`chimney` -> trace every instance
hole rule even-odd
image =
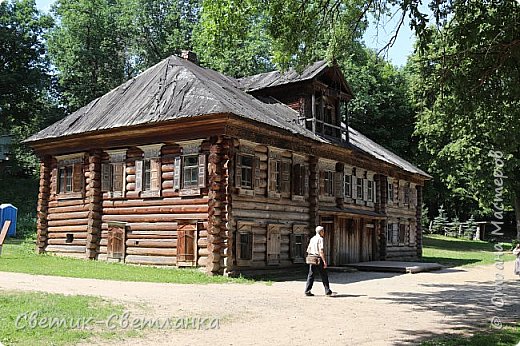
[[[192,62],[196,64],[198,64],[197,54],[192,51],[188,50],[181,50],[181,54],[180,57],[184,59]]]

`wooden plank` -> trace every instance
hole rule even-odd
[[[125,263],[136,264],[155,265],[159,265],[172,266],[176,265],[176,257],[154,256],[129,255],[127,255],[125,259]]]
[[[138,255],[159,256],[176,256],[177,252],[178,251],[174,248],[154,248],[148,247],[150,248],[138,247],[130,247],[126,249],[126,253],[129,255]]]
[[[56,226],[70,226],[83,225],[87,225],[88,223],[88,219],[86,218],[82,218],[84,219],[76,219],[56,220],[49,220],[47,224],[51,227]]]
[[[208,213],[201,213],[199,214],[177,214],[173,215],[167,214],[148,214],[138,215],[102,215],[102,221],[105,222],[113,221],[130,222],[144,223],[153,222],[174,222],[178,220],[208,220]]]
[[[62,245],[48,245],[45,250],[48,252],[53,252],[72,253],[85,253],[86,248],[83,246]]]
[[[0,232],[0,246],[2,246],[7,236],[8,231],[11,224],[11,220],[6,220],[2,226],[2,228]]]
[[[50,213],[47,217],[48,221],[59,220],[78,219],[83,218],[87,218],[89,214],[89,211],[84,211],[80,212],[76,212],[58,213]]]
[[[193,213],[205,213],[209,210],[207,205],[186,205],[184,206],[167,207],[165,206],[161,207],[157,206],[132,207],[124,208],[104,208],[102,212],[106,215],[117,215],[140,214],[170,214]]]
[[[170,206],[183,205],[204,204],[208,204],[208,198],[182,198],[165,198],[157,200],[153,199],[149,200],[148,199],[122,200],[115,200],[103,201],[103,208],[120,207],[133,207],[156,206],[164,206],[162,205]]]

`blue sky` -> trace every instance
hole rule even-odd
[[[408,21],[406,21],[402,28],[401,28],[395,44],[389,49],[386,56],[394,65],[403,66],[406,62],[407,58],[413,51],[414,36],[408,25]],[[374,25],[370,26],[365,35],[364,40],[366,45],[371,48],[378,50],[384,46],[392,36],[397,22],[397,18],[392,18],[381,23],[377,29]],[[48,12],[54,0],[36,0],[37,6],[43,11]]]

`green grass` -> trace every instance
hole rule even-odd
[[[425,235],[423,239],[423,262],[436,262],[443,265],[452,266],[479,265],[494,264],[498,254],[494,248],[495,243],[491,243],[487,242],[448,237],[439,235]],[[505,254],[501,257],[505,261],[513,261],[515,257],[510,253],[511,243],[501,243]]]
[[[209,276],[196,269],[159,268],[157,267],[128,265],[116,263],[109,263],[102,261],[93,261],[48,255],[38,255],[34,253],[35,244],[19,242],[12,240],[4,245],[0,259],[0,271],[68,277],[102,279],[125,281],[153,282],[191,284],[253,283],[253,281],[242,278],[232,278],[221,276]]]
[[[423,342],[419,345],[424,346],[501,346],[515,346],[520,340],[520,326],[516,325],[517,326],[504,326],[503,328],[490,331],[477,333],[469,337],[457,336],[451,337],[443,337],[437,338]]]
[[[124,337],[136,333],[117,330],[111,330],[103,324],[96,325],[92,322],[82,323],[86,328],[77,328],[78,324],[81,325],[81,321],[87,321],[89,317],[94,321],[107,321],[110,315],[115,314],[120,317],[124,310],[123,305],[116,305],[100,298],[83,296],[68,296],[57,294],[35,293],[15,293],[0,291],[0,342],[6,345],[56,345],[73,344],[87,339],[94,336],[97,338],[108,339]],[[62,325],[57,325],[56,321],[50,328],[51,320],[66,322]],[[39,321],[41,325],[35,325],[30,321]],[[37,316],[30,317],[33,312],[37,312]]]

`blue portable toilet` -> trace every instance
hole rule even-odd
[[[11,204],[1,204],[0,207],[0,230],[6,220],[10,220],[11,224],[8,231],[7,236],[13,237],[16,235],[17,213],[17,208],[15,207]]]

